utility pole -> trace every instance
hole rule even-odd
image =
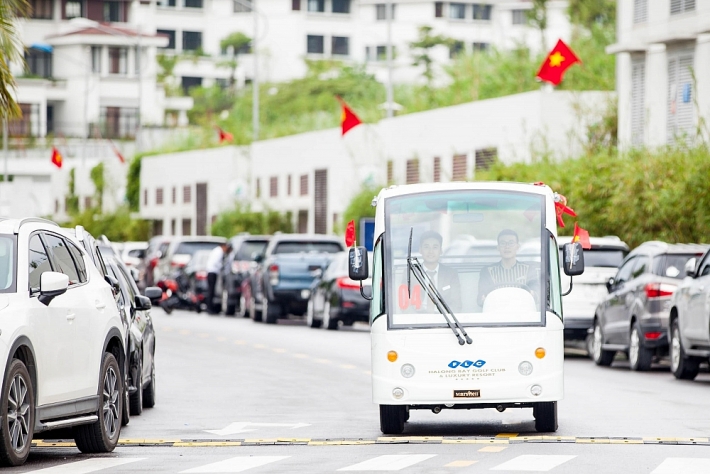
[[[254,62],[254,68],[252,81],[253,99],[252,121],[253,133],[253,141],[258,141],[260,132],[259,129],[260,120],[259,115],[259,79],[258,70],[259,66],[258,55],[258,16],[256,10],[256,0],[251,0],[251,11],[254,21],[254,31],[252,41],[252,51]]]
[[[386,6],[387,36],[386,56],[387,70],[386,99],[386,114],[387,118],[393,118],[393,107],[394,101],[393,96],[392,73],[392,61],[393,57],[392,42],[392,28],[393,6],[392,0],[387,0]]]

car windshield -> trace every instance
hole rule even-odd
[[[13,237],[7,236],[0,236],[0,293],[9,292],[13,292],[16,285],[15,275],[16,270],[15,241]]]
[[[546,301],[546,265],[542,265],[543,243],[551,242],[544,227],[544,196],[537,194],[486,190],[468,191],[424,193],[391,198],[385,202],[386,238],[385,268],[388,309],[391,327],[442,326],[445,322],[434,301],[428,297],[413,272],[408,272],[407,259],[411,233],[411,255],[427,274],[451,310],[463,325],[535,325],[541,323]]]
[[[309,253],[335,253],[343,251],[343,247],[339,243],[335,242],[311,241],[284,241],[277,244],[274,249],[273,254]]]
[[[177,255],[194,255],[197,251],[202,250],[211,250],[220,245],[220,242],[206,242],[195,241],[191,242],[183,242],[179,244],[174,253]]]
[[[269,242],[267,241],[244,241],[235,256],[235,260],[250,261],[254,261],[259,255],[263,254],[264,250]]]
[[[618,268],[624,260],[626,253],[624,250],[618,249],[588,249],[584,251],[585,267],[599,267]],[[562,262],[562,250],[559,251],[560,257],[560,262]]]

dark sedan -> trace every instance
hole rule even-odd
[[[361,295],[359,282],[350,279],[348,275],[348,252],[341,252],[336,255],[323,273],[321,277],[314,282],[307,308],[307,323],[311,328],[323,327],[331,330],[338,329],[340,321],[344,325],[349,326],[358,321],[368,322],[370,305],[368,300]],[[371,279],[363,280],[363,293],[369,297],[371,293]],[[372,259],[371,253],[368,258]]]
[[[233,315],[239,310],[240,315],[245,316],[247,299],[242,293],[242,282],[249,277],[258,257],[262,256],[269,241],[269,236],[238,235],[229,240],[233,250],[227,256],[222,277],[221,307],[225,315]]]

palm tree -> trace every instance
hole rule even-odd
[[[0,117],[5,118],[19,117],[22,113],[11,92],[15,87],[15,81],[10,69],[10,62],[23,63],[23,47],[16,28],[16,21],[18,17],[25,16],[29,13],[30,7],[27,0],[0,0]]]

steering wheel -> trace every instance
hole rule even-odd
[[[525,290],[533,296],[536,306],[539,302],[538,293],[528,285],[521,283],[499,283],[494,285],[490,291],[484,296],[482,300],[479,300],[479,304],[482,305],[485,300],[490,293],[498,289],[505,288],[519,288]]]

